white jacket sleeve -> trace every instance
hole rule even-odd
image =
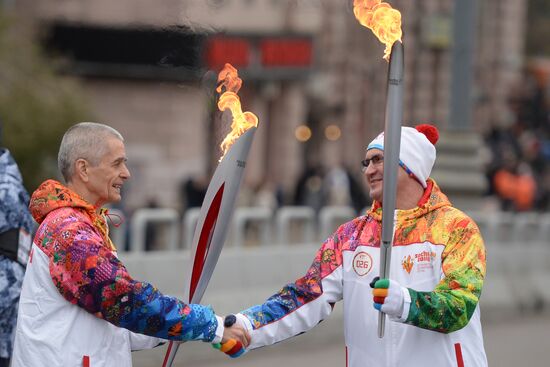
[[[251,343],[248,349],[253,349],[263,346],[273,344],[288,338],[295,336],[311,329],[330,314],[335,303],[342,299],[343,292],[341,243],[336,234],[328,239],[318,251],[312,264],[305,276],[283,287],[280,291],[269,298],[265,303],[251,307],[241,312],[237,317],[243,321],[243,316],[247,319],[251,337]]]
[[[166,342],[166,340],[162,339],[141,334],[135,333],[128,331],[129,335],[131,350],[134,351],[146,349],[151,349],[156,347]]]

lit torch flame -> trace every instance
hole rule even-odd
[[[401,13],[397,10],[392,8],[391,5],[380,0],[354,0],[354,12],[355,16],[362,25],[372,30],[379,40],[386,45],[384,59],[388,60],[391,52],[391,48],[394,42],[398,40],[402,42],[401,17]]]
[[[249,129],[258,125],[258,119],[256,115],[251,112],[242,112],[240,100],[237,94],[242,85],[242,81],[238,76],[237,70],[231,65],[227,63],[218,75],[218,86],[216,90],[218,93],[222,93],[222,88],[225,87],[225,91],[220,97],[218,103],[218,107],[221,112],[227,109],[231,111],[233,118],[230,131],[221,143],[220,147],[223,153],[219,161],[221,161],[229,149],[237,139]]]

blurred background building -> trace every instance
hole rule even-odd
[[[228,129],[228,117],[216,110],[215,76],[226,61],[238,68],[244,82],[240,95],[244,108],[258,115],[260,122],[249,161],[245,183],[254,193],[266,187],[277,192],[279,203],[300,202],[298,183],[308,183],[308,175],[317,170],[320,176],[332,171],[357,187],[355,198],[358,207],[366,204],[359,164],[366,145],[383,128],[387,63],[382,59],[383,45],[354,19],[351,0],[171,0],[143,1],[17,0],[3,3],[36,29],[40,40],[50,55],[64,59],[58,72],[78,78],[91,106],[92,118],[112,125],[125,136],[133,177],[125,194],[127,208],[139,208],[153,200],[159,205],[184,209],[186,204],[181,195],[194,183],[206,182],[220,155],[217,146]],[[510,93],[524,78],[527,1],[509,0],[461,1],[443,0],[395,0],[390,3],[402,12],[406,60],[405,124],[434,123],[444,132],[440,147],[440,158],[434,176],[455,199],[479,198],[488,188],[483,158],[478,152],[485,146],[480,136],[511,122]],[[471,17],[468,22],[452,23],[459,11]],[[466,74],[455,66],[469,62],[474,65]],[[464,206],[479,206],[479,201],[464,199]],[[345,196],[335,203],[352,203]]]

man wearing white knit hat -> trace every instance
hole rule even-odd
[[[398,175],[393,247],[389,272],[391,279],[378,279],[379,269],[384,159],[384,141],[382,133],[368,145],[365,159],[361,162],[373,202],[372,208],[363,215],[343,225],[321,246],[305,276],[288,284],[262,304],[251,307],[237,314],[235,321],[250,331],[251,340],[248,350],[269,345],[300,334],[312,328],[331,313],[334,303],[344,299],[346,354],[347,367],[374,366],[462,366],[486,367],[487,363],[483,342],[478,304],[485,274],[485,249],[478,227],[468,216],[452,206],[430,175],[436,156],[437,129],[430,125],[421,125],[415,128],[403,127],[401,132],[400,167]],[[378,309],[389,315],[384,339],[377,337]]]

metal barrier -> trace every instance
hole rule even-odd
[[[540,216],[535,213],[523,213],[515,215],[513,219],[514,223],[513,228],[513,240],[517,243],[521,243],[537,241],[540,231]]]
[[[467,214],[475,221],[479,228],[485,242],[493,242],[497,244],[504,244],[534,242],[538,242],[542,243],[546,242],[550,244],[550,214],[526,213],[515,214],[507,212],[468,212]]]
[[[550,215],[471,212],[467,214],[478,224],[484,238],[487,250],[487,272],[481,299],[482,307],[497,311],[534,310],[550,306]],[[271,288],[271,280],[274,284],[284,281],[271,279],[269,274],[302,274],[313,257],[320,244],[315,234],[315,215],[310,207],[281,207],[274,215],[269,208],[236,208],[230,237],[234,246],[229,252],[235,251],[240,260],[239,268],[231,265],[217,267],[217,272],[222,272],[225,280],[229,273],[236,278],[245,279],[251,283],[239,283],[243,294],[235,298],[240,299],[259,287]],[[148,267],[147,275],[155,274],[162,279],[172,279],[167,267],[162,265],[189,251],[189,247],[184,251],[173,253],[160,251],[144,259],[139,253],[145,249],[145,232],[148,223],[169,223],[169,234],[168,249],[176,250],[180,220],[178,213],[171,209],[143,209],[136,212],[131,220],[132,252],[121,255],[135,261],[135,268],[141,271],[140,267]],[[353,209],[345,207],[326,207],[320,212],[319,220],[323,236],[327,236],[341,224],[355,216]],[[191,242],[200,209],[191,209],[185,213],[183,221],[185,245]],[[254,249],[243,249],[249,224],[259,225],[260,245],[278,243],[282,246],[261,246]],[[300,245],[288,246],[290,230],[295,223],[302,223],[304,241]],[[125,231],[121,227],[112,231],[113,238],[122,246]],[[282,257],[278,262],[258,261],[258,258],[269,258],[276,253]],[[291,265],[290,259],[299,261],[281,273],[281,264]],[[277,232],[275,241],[270,237],[272,224]],[[222,278],[220,285],[226,286]],[[122,214],[113,210],[118,215]]]
[[[319,224],[320,240],[322,241],[329,237],[340,225],[356,217],[356,213],[354,209],[350,207],[344,206],[326,206],[321,209],[319,215]]]
[[[254,302],[265,299],[284,284],[301,276],[306,272],[319,246],[318,242],[287,247],[277,246],[226,248],[222,253],[204,301],[214,302],[216,309],[225,307],[227,312],[233,312],[243,306],[248,306]],[[533,311],[544,307],[550,310],[550,247],[547,243],[515,244],[503,246],[490,241],[487,245],[487,272],[481,296],[482,314],[490,310],[489,314],[498,311],[504,312]],[[133,276],[138,279],[144,279],[162,287],[167,293],[176,294],[183,292],[183,276],[174,276],[174,268],[183,274],[188,265],[189,250],[172,253],[166,251],[153,253],[145,259],[143,255],[135,253],[122,253],[121,257]],[[234,302],[243,302],[241,306]],[[228,283],[227,279],[235,280]],[[239,265],[235,266],[236,260]]]
[[[245,239],[246,226],[250,223],[258,224],[260,229],[260,245],[264,245],[270,243],[270,227],[273,214],[271,209],[263,207],[241,207],[235,209],[232,228],[232,233],[233,245],[237,247],[243,246]]]
[[[297,234],[301,243],[311,243],[324,240],[336,230],[338,226],[357,216],[352,207],[338,206],[329,206],[321,209],[316,228],[315,213],[311,207],[286,206],[279,208],[274,214],[270,209],[262,207],[244,207],[236,208],[228,237],[233,245],[238,247],[243,245],[251,224],[259,227],[259,243],[263,245],[273,243],[287,245],[290,240],[290,234],[298,228]],[[550,247],[550,214],[523,213],[517,214],[502,212],[468,212],[467,214],[477,223],[486,243],[493,243],[499,246],[508,246],[530,242],[546,243]],[[186,211],[181,222],[177,211],[173,209],[148,209],[137,210],[131,220],[131,251],[143,251],[145,247],[146,226],[151,223],[168,223],[168,239],[166,249],[190,248],[200,212],[200,208],[192,208]],[[111,228],[111,237],[122,251],[126,242],[127,232],[127,224],[124,220],[119,228]],[[111,209],[112,213],[124,218],[122,211]],[[177,245],[181,234],[181,245]]]
[[[548,285],[550,282],[550,245],[547,238],[545,242],[538,242],[531,245],[528,252],[529,258],[528,262],[530,271],[528,283],[532,288],[533,286],[536,295],[545,305],[550,305],[550,288]],[[542,219],[541,223],[544,224],[546,221]],[[541,218],[545,220],[549,218]]]
[[[158,209],[140,209],[136,211],[132,217],[131,230],[131,238],[130,251],[135,252],[141,252],[145,250],[145,243],[147,224],[152,223],[166,223],[169,225],[167,247],[168,250],[178,250],[179,216],[177,210],[166,208],[160,208]]]
[[[183,242],[183,248],[190,248],[192,244],[194,234],[198,221],[200,214],[200,208],[191,208],[186,211],[183,218],[182,228],[183,230],[182,236]]]
[[[540,216],[540,227],[541,227],[539,235],[539,240],[541,243],[545,243],[550,244],[550,214],[545,214]]]
[[[311,207],[301,206],[285,206],[276,211],[275,220],[277,235],[277,242],[284,245],[289,243],[289,235],[291,228],[291,221],[302,222],[303,227],[301,242],[306,243],[314,242],[315,238],[314,234],[315,222],[315,212]]]

